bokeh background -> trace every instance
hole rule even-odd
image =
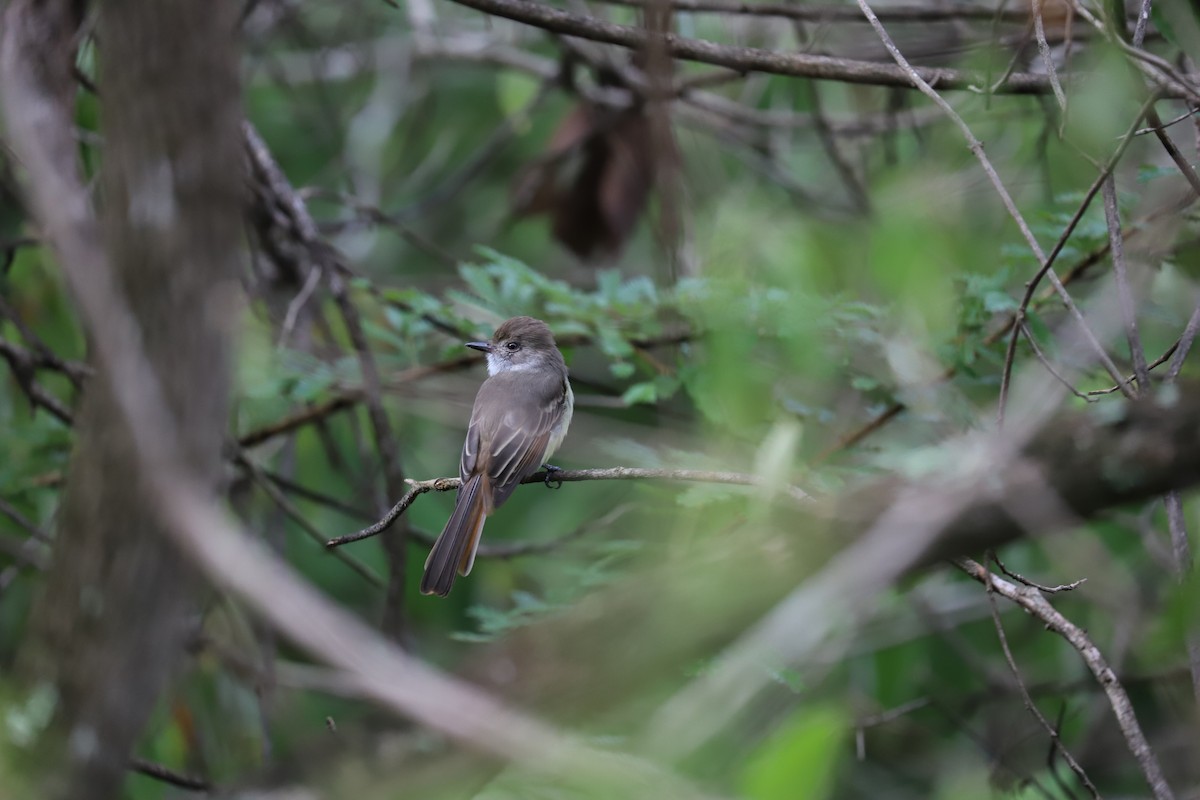
[[[212,484],[240,525],[325,597],[412,657],[572,735],[592,769],[508,753],[503,716],[485,733],[462,736],[453,692],[435,723],[397,711],[350,671],[286,636],[214,575],[153,590],[184,591],[172,636],[148,645],[167,663],[145,713],[131,712],[132,771],[98,795],[148,800],[178,797],[724,797],[1195,797],[1200,661],[1188,534],[1199,522],[1186,486],[1195,480],[1186,423],[1156,447],[1126,449],[1111,439],[1134,396],[1163,392],[1187,408],[1196,291],[1197,21],[1188,2],[1131,3],[872,3],[894,46],[933,88],[920,93],[856,5],[485,0],[482,11],[444,0],[327,3],[251,0],[229,12],[245,127],[240,151],[209,164],[245,187],[236,250],[235,313],[221,323],[232,348],[228,414]],[[38,175],[6,140],[0,201],[0,557],[0,777],[0,797],[72,796],[55,781],[81,779],[78,708],[119,703],[121,676],[37,613],[64,588],[45,574],[94,552],[64,543],[64,513],[81,396],[100,370],[51,237],[29,198]],[[377,521],[414,481],[453,475],[483,364],[463,346],[518,313],[548,321],[569,364],[578,405],[558,466],[737,473],[568,482],[558,490],[524,486],[488,523],[476,568],[445,600],[417,594],[422,561],[453,506],[452,493],[425,493],[382,535],[330,549],[324,543]],[[130,167],[110,154],[122,97],[104,83],[129,63],[135,80],[188,87],[190,51],[138,68],[141,39],[122,40],[118,4],[82,4],[70,40],[72,134],[88,200],[108,219],[124,212],[104,173]],[[996,586],[1052,605],[1110,669],[1124,702],[1096,678],[1094,653]],[[74,692],[51,665],[69,658],[98,679]],[[10,53],[19,18],[67,4],[15,2],[6,11]],[[73,587],[104,617],[106,583]],[[693,39],[717,44],[717,56],[682,57]],[[1009,479],[1026,457],[1041,472],[1027,485]],[[999,495],[977,523],[958,512]],[[186,335],[171,334],[178,360],[192,356]],[[1049,252],[1056,278],[1038,274]]]

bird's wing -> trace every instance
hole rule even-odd
[[[492,486],[492,509],[503,503],[523,480],[540,468],[553,432],[563,417],[567,387],[565,376],[560,374],[542,375],[535,372],[513,371],[498,374],[487,379],[481,387],[477,396],[460,463],[460,475],[465,480],[479,470],[487,471]]]

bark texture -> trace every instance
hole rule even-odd
[[[11,128],[16,115],[32,114],[41,126],[32,141],[28,129],[14,131],[14,144],[25,149],[39,219],[63,260],[80,259],[80,248],[61,245],[66,238],[89,240],[106,255],[90,267],[108,269],[133,317],[164,400],[177,425],[182,459],[197,478],[215,491],[221,478],[221,448],[227,426],[231,339],[238,288],[237,267],[243,187],[235,4],[226,0],[108,0],[100,5],[98,32],[104,154],[99,184],[100,225],[93,224],[71,145],[73,83],[69,80],[77,3],[29,0],[15,3],[6,11],[4,52],[5,110]],[[117,797],[132,748],[181,654],[193,610],[193,573],[162,531],[143,489],[130,433],[114,403],[110,372],[101,360],[82,400],[68,486],[60,513],[54,561],[33,614],[29,642],[20,665],[28,684],[54,688],[58,770],[43,795],[79,799]],[[52,209],[59,203],[79,204],[79,214],[61,216]]]

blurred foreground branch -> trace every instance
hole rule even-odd
[[[46,757],[20,765],[30,786],[17,795],[106,799],[119,795],[131,750],[180,657],[192,603],[193,569],[163,533],[163,522],[142,494],[144,471],[154,469],[139,453],[138,439],[167,427],[175,474],[206,500],[215,496],[228,413],[232,313],[235,306],[241,177],[235,169],[240,110],[233,6],[193,0],[147,6],[126,0],[103,3],[98,19],[98,38],[104,41],[104,167],[98,179],[104,214],[97,220],[79,163],[75,124],[75,52],[84,4],[67,0],[14,2],[5,11],[0,52],[0,96],[13,150],[28,175],[24,189],[45,240],[52,247],[85,320],[105,326],[90,354],[96,366],[74,420],[77,431],[50,569],[30,618],[28,640],[18,666],[25,683],[55,692],[54,721],[37,741]],[[129,392],[148,397],[149,415],[125,413]],[[126,353],[136,353],[140,363],[130,369]]]

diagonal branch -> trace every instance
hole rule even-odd
[[[955,563],[964,572],[993,591],[1009,599],[1040,620],[1051,630],[1063,637],[1076,649],[1107,695],[1115,716],[1130,749],[1140,766],[1157,800],[1172,800],[1174,795],[1163,774],[1156,757],[1142,731],[1128,695],[1101,653],[1084,631],[1058,612],[1036,588],[1016,585],[995,576],[980,564],[969,559],[959,559]]]
[[[857,0],[859,6],[892,57],[914,86],[940,107],[959,129],[1022,235],[1043,271],[1047,275],[1087,342],[1094,350],[1100,362],[1116,382],[1120,383],[1120,373],[1067,291],[1016,205],[984,151],[982,143],[977,139],[965,121],[901,53],[866,0]],[[998,421],[1003,422],[1006,397],[1003,386],[998,406]]]

